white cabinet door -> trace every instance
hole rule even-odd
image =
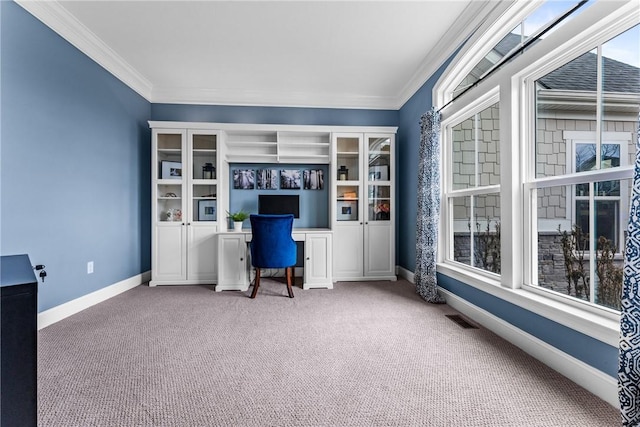
[[[187,279],[207,283],[215,283],[217,275],[217,243],[216,238],[217,226],[199,223],[193,224],[187,225],[188,233]]]
[[[346,280],[354,278],[361,278],[363,274],[364,251],[363,246],[363,226],[357,222],[352,225],[335,225],[333,231],[333,275],[336,280]]]
[[[218,280],[215,288],[216,292],[224,290],[237,290],[246,291],[249,285],[247,271],[247,246],[244,233],[220,233],[218,236],[219,263],[218,268]]]
[[[152,280],[150,285],[154,286],[160,282],[166,282],[181,281],[185,279],[186,275],[186,245],[185,226],[177,222],[175,223],[162,223],[154,226],[154,253],[152,269]]]
[[[386,277],[395,276],[395,262],[393,254],[395,252],[392,226],[387,222],[374,222],[368,223],[365,227],[365,258],[364,273],[365,277]]]
[[[331,257],[332,242],[330,233],[322,234],[306,233],[305,250],[304,279],[303,289],[318,288],[324,288],[333,289],[331,269],[332,271],[332,255]]]

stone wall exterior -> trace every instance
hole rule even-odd
[[[564,263],[564,256],[562,251],[561,234],[557,233],[540,233],[538,236],[538,285],[543,288],[552,290],[563,294],[567,294],[568,285]],[[456,249],[454,255],[454,260],[471,266],[470,248],[470,233],[456,233],[454,236],[454,246]],[[614,266],[623,267],[624,261],[622,255],[615,257]],[[585,259],[585,266],[588,272],[588,255]],[[572,287],[570,295],[575,296]]]

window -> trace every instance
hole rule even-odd
[[[640,5],[636,2],[591,1],[556,31],[548,32],[532,46],[498,67],[495,71],[451,102],[453,94],[470,72],[501,40],[526,40],[539,29],[526,30],[528,17],[536,8],[532,2],[516,2],[490,25],[483,25],[455,57],[436,84],[433,97],[442,114],[443,184],[441,238],[438,247],[438,272],[607,343],[617,346],[619,330],[619,302],[622,260],[637,139],[640,104]],[[486,109],[496,109],[498,143],[494,151],[499,162],[493,166],[477,135],[485,135],[481,118]],[[496,172],[483,178],[481,172],[497,166]],[[493,270],[492,259],[497,259],[500,269]]]
[[[534,285],[601,306],[619,309],[623,262],[624,232],[628,219],[628,202],[630,194],[633,161],[635,153],[640,104],[640,25],[632,28],[536,79],[534,83],[536,120],[535,157],[535,178],[530,181],[532,189],[530,196],[535,204],[537,234],[533,237],[536,257],[530,261],[537,264],[537,276],[530,281]]]
[[[449,259],[492,273],[500,274],[501,266],[500,231],[500,196],[499,110],[498,103],[486,107],[480,104],[480,111],[473,113],[462,120],[449,126],[452,144],[450,146],[451,171],[446,197],[451,208],[453,226],[449,237],[451,251]]]

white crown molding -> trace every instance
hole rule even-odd
[[[510,5],[511,1],[505,2],[479,2],[473,1],[465,9],[463,13],[456,21],[455,25],[448,30],[444,37],[439,40],[434,49],[428,52],[420,66],[398,96],[395,104],[397,109],[401,108],[422,86],[454,52],[468,38],[484,23],[486,19],[496,8],[503,9]]]
[[[396,97],[379,97],[348,94],[324,93],[315,93],[243,90],[219,90],[192,88],[153,88],[151,102],[156,103],[190,104],[259,106],[318,108],[370,109],[385,110],[397,110]]]
[[[262,106],[391,110],[399,110],[406,102],[449,57],[452,53],[481,23],[484,17],[496,6],[496,2],[471,2],[457,22],[428,54],[417,71],[397,96],[387,96],[381,97],[339,93],[315,93],[260,91],[216,90],[195,88],[154,88],[151,82],[130,65],[112,49],[71,14],[56,0],[45,1],[23,0],[15,0],[18,4],[43,23],[151,103]]]
[[[90,58],[147,100],[151,102],[151,83],[123,59],[105,43],[81,23],[61,5],[55,0],[48,1],[16,0],[19,5]]]

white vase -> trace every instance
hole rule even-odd
[[[233,222],[234,226],[234,231],[242,231],[243,221],[235,221]]]

